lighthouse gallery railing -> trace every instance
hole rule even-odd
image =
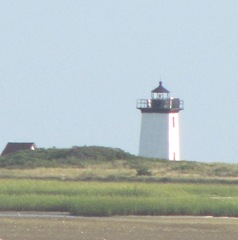
[[[171,98],[169,99],[139,99],[138,98],[136,107],[139,109],[149,109],[153,108],[158,109],[184,109],[184,102],[178,98]]]

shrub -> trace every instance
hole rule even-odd
[[[0,159],[0,167],[19,168],[49,167],[69,165],[74,166],[76,165],[81,166],[85,165],[83,162],[97,161],[97,163],[108,161],[118,160],[123,159],[129,159],[133,157],[131,154],[127,153],[120,149],[109,148],[105,147],[89,146],[90,147],[85,146],[81,147],[74,147],[70,149],[58,149],[54,148],[46,149],[38,149],[34,151],[28,151],[30,150],[23,151],[19,151],[15,153],[3,156]]]
[[[147,167],[143,166],[141,166],[141,167],[137,169],[137,176],[151,176],[152,174],[152,173]]]

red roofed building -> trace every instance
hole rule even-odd
[[[36,149],[36,145],[33,143],[27,143],[9,142],[4,149],[1,155],[1,156],[6,155],[12,153],[14,153],[18,151],[27,150],[34,150]]]

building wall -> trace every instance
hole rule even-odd
[[[180,154],[179,131],[179,113],[142,113],[141,128],[139,150],[139,156],[168,159],[169,160],[180,160]]]
[[[156,158],[160,158],[169,159],[169,124],[168,125],[169,119],[169,114],[157,113],[142,113],[141,128],[140,139],[139,150],[139,154],[140,156]]]

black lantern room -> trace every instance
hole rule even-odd
[[[165,88],[163,86],[161,80],[158,87],[151,91],[151,99],[138,99],[137,102],[137,108],[141,110],[141,112],[163,113],[178,112],[183,109],[183,101],[178,98],[174,98],[170,96],[170,92]]]

